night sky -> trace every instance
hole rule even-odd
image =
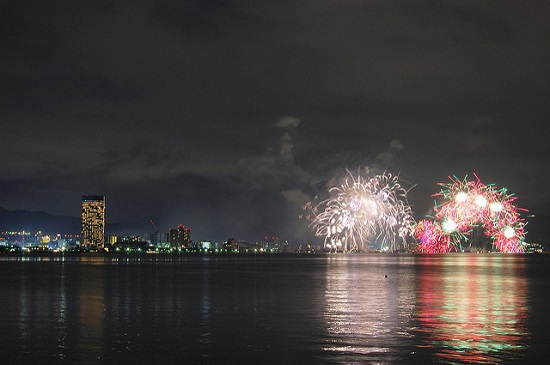
[[[106,195],[108,222],[134,222],[140,234],[151,230],[151,218],[164,231],[181,223],[193,229],[193,240],[237,238],[254,242],[269,234],[296,241],[311,237],[306,221],[297,219],[305,202],[324,195],[329,185],[345,174],[345,170],[399,174],[403,185],[411,188],[409,198],[417,219],[423,218],[433,204],[433,195],[451,174],[461,178],[477,173],[483,182],[505,187],[518,198],[517,204],[536,214],[550,214],[550,143],[547,123],[550,119],[550,3],[546,1],[508,2],[486,1],[175,1],[1,1],[0,6],[0,206],[10,210],[44,211],[56,215],[79,216],[82,194]]]

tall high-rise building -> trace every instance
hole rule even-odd
[[[169,237],[170,247],[178,249],[183,248],[189,248],[191,241],[191,228],[186,227],[180,224],[177,229],[170,229],[169,233]]]
[[[82,198],[82,225],[81,246],[88,249],[103,249],[105,244],[105,196],[85,195]]]

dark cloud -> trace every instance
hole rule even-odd
[[[550,199],[544,181],[550,170],[545,124],[550,114],[547,101],[550,94],[549,4],[536,1],[526,4],[467,1],[314,1],[285,1],[273,3],[244,1],[3,2],[0,6],[0,93],[1,147],[0,206],[11,209],[31,209],[66,215],[78,215],[80,194],[99,193],[108,195],[110,220],[147,222],[154,217],[164,228],[181,223],[194,226],[197,236],[222,238],[231,234],[250,240],[272,233],[304,238],[303,223],[295,221],[300,204],[323,192],[328,181],[350,169],[369,166],[373,172],[389,170],[414,185],[409,198],[420,216],[430,207],[432,194],[447,176],[477,173],[485,181],[508,187],[523,205],[540,212],[550,212]]]

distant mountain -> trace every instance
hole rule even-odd
[[[75,234],[80,232],[81,228],[81,221],[80,217],[61,216],[56,216],[45,212],[37,211],[14,210],[12,211],[0,207],[0,231],[20,231],[24,230],[33,232],[40,231],[49,234],[55,234],[59,233],[68,234]]]

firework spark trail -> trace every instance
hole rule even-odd
[[[450,237],[446,235],[441,225],[427,220],[423,220],[418,223],[415,228],[415,236],[419,238],[419,251],[425,253],[440,253],[451,252],[457,247],[451,243]]]
[[[443,199],[444,203],[433,207],[436,213],[432,221],[423,221],[416,228],[415,235],[420,242],[419,248],[421,252],[448,252],[452,250],[462,251],[461,242],[467,240],[473,228],[479,224],[483,227],[485,235],[493,240],[493,245],[499,252],[514,253],[524,252],[525,224],[519,213],[519,209],[513,204],[516,199],[513,195],[509,195],[505,188],[499,189],[492,185],[484,185],[474,173],[475,180],[469,181],[465,177],[462,181],[454,177],[450,177],[451,183],[438,183],[442,187],[440,192],[433,195]]]
[[[398,182],[398,177],[387,173],[369,179],[365,179],[358,175],[356,179],[348,170],[348,175],[340,185],[330,189],[328,193],[331,197],[314,206],[311,202],[304,207],[311,212],[310,218],[312,221],[310,225],[316,235],[325,237],[325,247],[331,250],[344,251],[361,251],[365,242],[374,244],[376,249],[387,251],[397,250],[400,244],[405,244],[407,237],[411,236],[415,223],[412,217],[412,211],[407,201],[407,191]]]

